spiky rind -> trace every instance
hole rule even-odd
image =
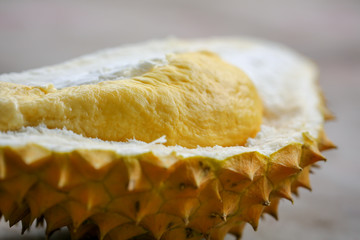
[[[321,136],[318,142],[308,134],[304,134],[304,144],[294,143],[280,149],[268,157],[257,152],[246,152],[221,161],[203,157],[184,158],[173,154],[166,157],[159,157],[150,152],[136,156],[122,156],[111,151],[87,150],[77,150],[65,153],[53,152],[35,144],[30,144],[20,147],[0,147],[0,212],[11,225],[22,221],[24,232],[35,219],[44,219],[47,224],[46,232],[48,236],[58,229],[65,226],[69,228],[73,239],[78,239],[86,235],[96,236],[100,239],[199,239],[203,238],[214,239],[223,239],[228,231],[240,238],[242,228],[246,222],[257,228],[259,219],[263,213],[268,213],[277,219],[277,207],[280,199],[285,198],[292,201],[290,191],[297,193],[298,186],[310,189],[309,174],[311,166],[324,158],[320,153],[318,146],[330,145]]]

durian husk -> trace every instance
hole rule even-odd
[[[21,221],[23,233],[35,222],[46,222],[46,234],[49,238],[55,231],[63,227],[68,227],[72,239],[95,238],[107,240],[140,239],[182,240],[187,239],[223,239],[228,232],[240,238],[244,227],[248,222],[256,231],[261,216],[266,213],[276,218],[278,205],[282,198],[293,202],[292,194],[297,194],[300,187],[311,189],[309,177],[312,168],[325,159],[320,151],[336,147],[326,136],[324,130],[317,131],[316,139],[308,132],[299,130],[303,140],[290,142],[266,155],[256,148],[232,155],[220,160],[214,157],[193,154],[189,157],[175,153],[157,154],[151,151],[129,155],[118,151],[92,148],[77,148],[67,151],[61,151],[61,147],[49,148],[35,142],[0,145],[0,214],[11,226]],[[323,100],[318,107],[325,120],[332,117]],[[239,49],[258,49],[247,42],[245,45],[239,44]],[[80,65],[92,59],[79,60]],[[68,68],[71,62],[62,67]],[[294,73],[286,76],[294,77]],[[268,56],[273,56],[271,51]],[[5,79],[13,77],[9,75]]]
[[[35,220],[46,222],[46,235],[50,236],[61,227],[67,227],[73,239],[80,239],[85,236],[95,236],[100,239],[221,239],[229,232],[240,238],[244,224],[249,223],[256,231],[261,215],[267,213],[277,218],[277,207],[281,198],[293,201],[291,193],[297,194],[299,186],[311,190],[309,178],[311,167],[319,161],[326,160],[319,150],[335,147],[322,132],[319,139],[314,139],[308,134],[304,133],[305,144],[296,143],[285,146],[268,157],[257,152],[248,152],[233,156],[221,161],[201,156],[185,158],[174,155],[171,161],[166,157],[155,156],[152,152],[133,156],[123,156],[107,150],[84,150],[78,149],[71,152],[55,152],[33,143],[19,147],[5,146],[0,147],[0,214],[12,225],[21,221],[23,232],[27,230]]]

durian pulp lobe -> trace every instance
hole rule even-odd
[[[4,112],[0,117],[0,131],[16,130],[24,126],[36,126],[43,123],[49,128],[65,128],[79,134],[89,137],[112,141],[126,141],[133,138],[145,142],[151,142],[165,135],[167,140],[166,145],[178,145],[190,148],[201,146],[227,146],[244,145],[249,137],[254,137],[259,130],[262,120],[262,102],[253,84],[242,70],[223,61],[214,53],[200,52],[175,54],[168,56],[168,65],[155,67],[143,75],[124,80],[106,81],[97,84],[68,87],[58,90],[52,87],[33,87],[10,83],[0,83],[0,105]]]

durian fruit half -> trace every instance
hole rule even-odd
[[[215,39],[185,40],[167,39],[111,49],[88,55],[57,65],[23,72],[0,75],[0,213],[11,226],[21,221],[25,232],[34,221],[46,222],[46,235],[50,236],[55,231],[64,226],[68,228],[73,239],[88,237],[104,239],[223,239],[228,232],[240,237],[244,224],[249,223],[256,229],[261,215],[267,212],[276,218],[279,201],[282,197],[293,202],[291,193],[297,193],[298,186],[310,189],[309,174],[315,163],[325,159],[319,151],[335,147],[325,136],[323,128],[324,121],[331,116],[326,108],[316,80],[318,71],[309,60],[280,45],[260,40],[241,38],[213,38]]]

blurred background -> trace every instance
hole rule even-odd
[[[336,115],[336,120],[326,125],[328,135],[338,145],[338,149],[324,152],[329,161],[321,164],[321,168],[312,175],[312,194],[306,190],[300,190],[300,198],[295,199],[294,205],[284,200],[280,205],[278,222],[267,215],[260,223],[258,231],[254,232],[250,226],[246,227],[243,239],[264,239],[268,240],[307,239],[327,240],[336,239],[360,239],[360,162],[358,158],[360,126],[360,1],[356,0],[313,0],[309,1],[287,0],[266,1],[212,0],[191,0],[85,1],[26,1],[0,0],[0,73],[24,70],[59,63],[77,56],[105,48],[114,47],[122,44],[172,36],[183,38],[193,38],[213,36],[249,36],[277,41],[293,48],[312,59],[320,67],[320,83],[328,100],[329,107]],[[44,229],[34,229],[20,237],[21,225],[11,228],[2,220],[0,224],[0,239],[45,239]],[[50,239],[69,239],[67,231],[61,231]],[[226,240],[234,239],[231,235]]]

